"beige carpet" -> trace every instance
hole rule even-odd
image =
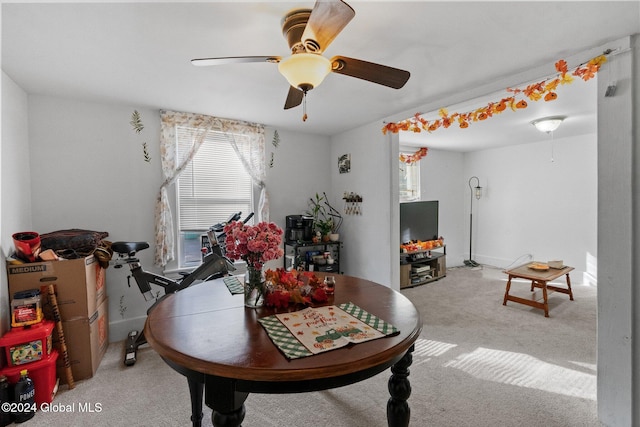
[[[545,318],[542,311],[511,302],[506,307],[502,305],[506,277],[498,269],[461,267],[448,270],[448,276],[436,282],[402,291],[419,309],[424,319],[424,330],[417,344],[410,376],[412,394],[410,400],[412,426],[456,427],[511,426],[581,427],[598,426],[596,410],[596,288],[574,285],[575,302],[569,301],[568,295],[550,293],[550,318]],[[145,345],[138,355],[138,361],[132,368],[122,365],[123,343],[111,344],[94,379],[78,382],[74,391],[62,387],[53,403],[66,406],[74,412],[38,413],[27,425],[31,427],[40,426],[189,426],[190,411],[187,385],[184,378],[167,367],[152,349]],[[302,426],[367,427],[386,426],[387,383],[389,371],[361,383],[329,391],[294,395],[250,395],[246,402],[247,413],[243,427],[283,427]],[[530,296],[528,283],[515,283],[511,289],[521,296]],[[82,404],[101,407],[100,412],[83,413],[78,410]],[[211,427],[210,412],[206,407],[203,425]]]

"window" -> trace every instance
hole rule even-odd
[[[234,213],[241,210],[243,219],[253,211],[253,186],[251,177],[246,171],[232,146],[222,132],[209,131],[196,154],[179,177],[176,184],[177,202],[178,248],[179,269],[198,265],[202,261],[201,247],[201,236],[207,232],[212,225],[225,221]],[[188,155],[196,130],[188,127],[177,127],[176,132],[178,159],[181,161]],[[235,134],[235,141],[243,155],[249,156],[249,137]]]
[[[414,162],[409,164],[399,160],[399,198],[400,202],[420,200],[420,162]]]

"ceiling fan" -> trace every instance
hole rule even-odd
[[[258,62],[277,63],[280,72],[291,85],[283,109],[290,109],[303,103],[303,120],[306,120],[306,95],[308,91],[318,86],[330,72],[346,75],[396,89],[401,89],[411,76],[408,71],[343,56],[338,56],[328,59],[321,54],[355,16],[355,12],[348,4],[341,0],[317,0],[313,9],[297,9],[290,12],[282,18],[282,31],[291,50],[291,55],[285,58],[278,56],[249,56],[201,58],[191,60],[193,65],[202,66]]]

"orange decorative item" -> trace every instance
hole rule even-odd
[[[400,247],[402,252],[410,253],[412,252],[425,251],[444,246],[444,239],[445,238],[441,237],[436,240],[422,241],[418,240],[403,244],[402,243]]]
[[[404,154],[400,154],[399,158],[401,162],[408,164],[412,164],[420,160],[427,155],[428,151],[428,148],[424,147],[422,147],[417,151],[413,154],[409,155]]]
[[[556,100],[558,96],[556,92],[558,85],[571,84],[575,76],[587,81],[594,77],[611,52],[595,57],[577,67],[570,73],[565,60],[560,60],[555,63],[555,68],[559,75],[540,82],[527,85],[525,89],[515,88],[507,88],[506,90],[514,95],[496,102],[492,102],[471,112],[449,114],[446,108],[440,108],[438,112],[440,118],[430,121],[422,117],[421,113],[416,113],[412,118],[393,123],[387,123],[382,129],[383,135],[388,132],[397,133],[401,131],[411,131],[417,133],[424,131],[431,133],[440,128],[449,128],[453,120],[457,120],[460,128],[468,128],[471,122],[482,121],[506,110],[507,105],[514,111],[527,108],[528,104],[524,99],[516,100],[515,95],[523,95],[533,101],[543,100],[548,101]]]
[[[284,308],[291,304],[299,304],[306,306],[316,303],[323,303],[329,300],[325,291],[325,287],[318,277],[311,272],[286,271],[280,267],[274,270],[269,269],[265,273],[265,278],[268,284],[265,299],[266,306],[279,307]]]

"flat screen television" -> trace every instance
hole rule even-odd
[[[417,240],[425,241],[438,239],[438,221],[439,201],[417,201],[415,202],[408,202],[400,203],[400,243],[402,244]]]

